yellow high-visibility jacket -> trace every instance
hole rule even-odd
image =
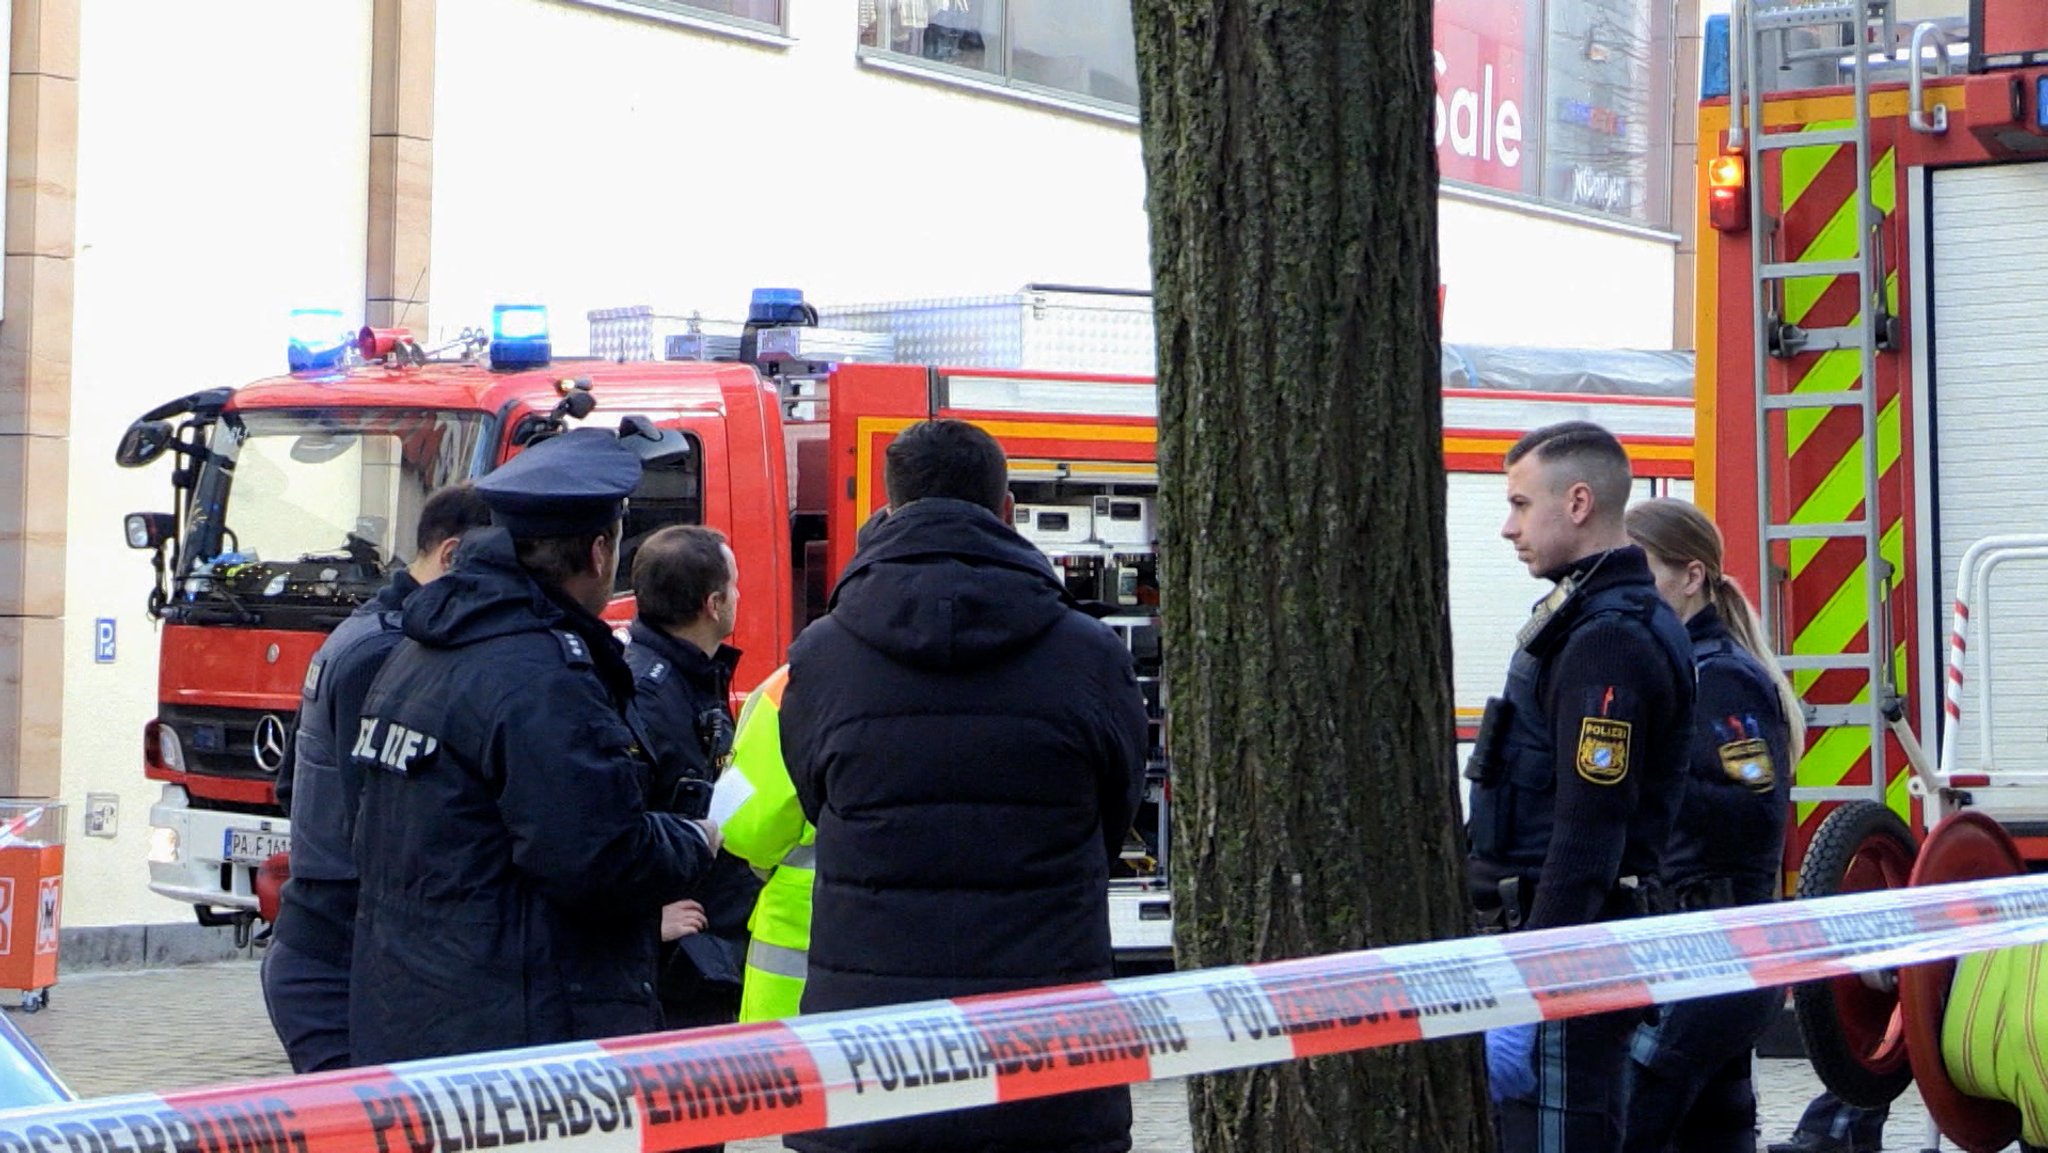
[[[716,785],[720,796],[713,808],[729,813],[721,824],[725,850],[747,861],[767,878],[749,922],[750,937],[739,1018],[743,1023],[797,1016],[806,977],[815,869],[815,828],[805,820],[782,757],[779,723],[782,697],[788,681],[788,666],[780,667],[750,694],[739,719],[730,764]]]

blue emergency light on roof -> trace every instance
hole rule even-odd
[[[1731,87],[1730,64],[1729,17],[1725,14],[1708,16],[1705,26],[1701,67],[1701,99],[1706,100],[1729,96]]]
[[[759,288],[752,291],[748,317],[750,323],[761,326],[771,326],[803,323],[806,309],[802,290],[790,288]]]
[[[293,310],[290,315],[288,338],[288,364],[291,372],[330,370],[341,364],[353,339],[340,309],[308,308]]]
[[[496,305],[493,310],[492,338],[489,348],[491,367],[498,370],[521,370],[545,366],[551,361],[551,346],[545,305]]]

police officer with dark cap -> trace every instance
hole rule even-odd
[[[470,535],[457,554],[455,571],[414,596],[404,608],[405,640],[391,656],[370,692],[351,752],[365,779],[354,850],[360,881],[351,1009],[353,1060],[359,1065],[645,1032],[662,1024],[653,982],[662,907],[687,898],[719,849],[716,826],[649,808],[650,766],[628,712],[634,677],[600,612],[613,591],[624,501],[642,473],[638,456],[607,431],[579,428],[536,444],[477,483],[495,523]]]
[[[1648,913],[1663,851],[1685,779],[1695,692],[1692,649],[1687,633],[1658,591],[1643,551],[1630,544],[1622,521],[1632,482],[1626,453],[1612,435],[1595,424],[1574,422],[1539,429],[1522,438],[1506,456],[1509,515],[1502,531],[1532,574],[1556,584],[1521,631],[1504,695],[1490,702],[1466,774],[1471,783],[1468,882],[1483,924],[1502,931],[1578,925]],[[1486,1040],[1503,1153],[1616,1153],[1623,1139],[1622,1068],[1638,1014],[1616,1013],[1496,1030]]]

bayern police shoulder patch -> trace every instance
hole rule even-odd
[[[1771,791],[1775,783],[1775,767],[1766,742],[1760,739],[1745,739],[1720,745],[1718,752],[1724,772],[1730,780],[1757,792]]]
[[[1605,786],[1617,784],[1625,779],[1629,765],[1629,748],[1632,731],[1631,722],[1591,716],[1583,718],[1575,762],[1577,774],[1589,783]]]

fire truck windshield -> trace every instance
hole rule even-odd
[[[177,601],[226,609],[239,619],[290,627],[292,615],[310,610],[307,627],[331,625],[334,613],[373,596],[390,573],[412,561],[418,515],[425,498],[438,487],[475,475],[490,420],[481,412],[386,409],[293,409],[226,412],[212,432],[192,502],[179,565]]]

